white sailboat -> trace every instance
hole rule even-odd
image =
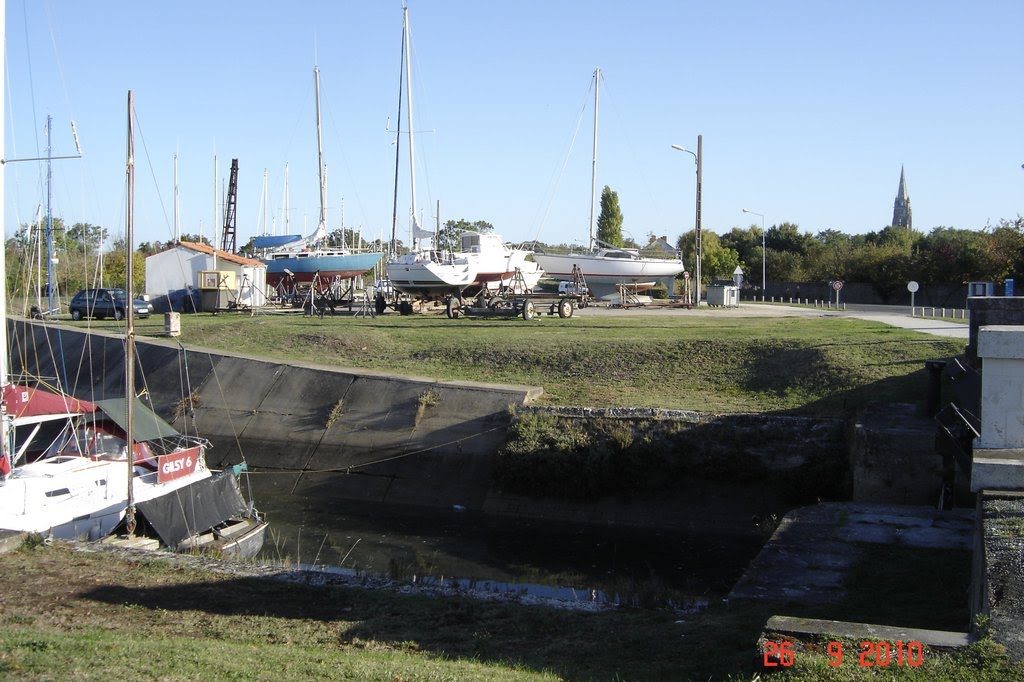
[[[113,533],[124,521],[129,535],[135,534],[137,506],[168,546],[174,549],[203,531],[232,522],[230,515],[240,515],[248,541],[239,553],[258,551],[267,526],[249,506],[230,497],[238,488],[231,472],[215,477],[205,464],[206,440],[180,434],[135,398],[133,308],[127,308],[125,348],[126,398],[95,401],[78,400],[64,393],[10,383],[7,351],[6,296],[0,296],[0,381],[3,385],[3,408],[0,412],[0,471],[5,474],[0,490],[0,525],[2,529],[49,535],[67,539],[97,539]],[[127,255],[126,288],[131,296],[133,273],[132,255],[133,183],[132,96],[129,91],[128,190],[126,243]],[[204,505],[196,494],[198,485],[214,491],[222,505],[215,511]],[[3,281],[4,263],[0,257],[0,281]],[[183,506],[182,499],[194,502]]]
[[[405,82],[406,118],[408,125],[411,205],[413,248],[409,254],[396,255],[397,200],[398,166],[400,155],[402,97],[399,98],[399,114],[397,119],[398,135],[396,139],[396,187],[391,246],[392,256],[386,264],[386,273],[392,287],[399,292],[415,298],[431,300],[446,296],[457,295],[474,283],[477,274],[475,266],[467,256],[440,249],[421,248],[421,239],[433,237],[434,233],[422,229],[418,222],[416,203],[415,162],[411,77],[411,59],[409,44],[408,8],[403,6],[402,67],[399,80]],[[382,298],[378,295],[377,309],[383,311]]]
[[[522,276],[527,289],[531,290],[536,286],[544,272],[536,262],[528,259],[532,252],[505,244],[498,234],[467,231],[460,234],[460,252],[470,259],[476,261],[477,273],[476,284],[483,288],[494,291],[504,286],[508,286],[517,273]]]
[[[411,253],[393,256],[386,264],[386,273],[392,287],[400,293],[422,300],[441,300],[452,296],[473,295],[484,289],[493,290],[509,283],[519,272],[532,290],[543,273],[538,265],[527,258],[532,252],[507,246],[497,234],[466,231],[459,236],[459,251],[420,247],[420,239],[436,238],[436,234],[422,229],[417,220],[411,75],[409,43],[408,8],[403,7],[403,61],[409,142],[410,183],[412,206],[412,221],[413,247]],[[392,250],[395,250],[395,226],[397,215],[397,200],[393,217]],[[383,299],[378,296],[377,309],[383,311]],[[396,198],[398,157],[396,155]],[[401,110],[397,120],[400,133]]]
[[[574,266],[583,275],[590,288],[598,294],[609,293],[626,284],[631,290],[643,290],[654,286],[656,280],[673,277],[686,270],[680,255],[675,258],[651,257],[643,254],[637,249],[617,247],[600,242],[594,235],[596,200],[597,145],[599,90],[601,71],[598,67],[594,73],[594,121],[592,169],[592,187],[589,242],[586,249],[579,252],[564,254],[534,252],[534,258],[544,270],[547,277],[562,281],[574,281]]]

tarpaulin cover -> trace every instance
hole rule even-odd
[[[4,398],[7,412],[16,419],[20,418],[50,415],[61,415],[92,412],[97,407],[88,401],[76,399],[68,395],[31,387],[13,384],[4,387]]]
[[[133,414],[133,441],[138,442],[179,437],[181,434],[138,399],[136,397]],[[96,400],[95,404],[105,416],[112,420],[125,431],[127,423],[126,413],[127,401],[123,398],[111,398],[113,399]]]
[[[182,541],[195,534],[204,532],[233,517],[243,514],[247,509],[247,505],[240,492],[237,479],[230,470],[225,471],[152,500],[138,504],[139,510],[167,547],[176,548]]]
[[[259,249],[268,249],[279,248],[283,246],[302,241],[303,239],[302,235],[262,235],[254,238],[254,248]]]

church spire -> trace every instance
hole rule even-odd
[[[904,227],[908,229],[912,229],[912,213],[909,195],[907,191],[904,168],[901,165],[901,172],[898,190],[894,205],[892,224],[895,227]]]

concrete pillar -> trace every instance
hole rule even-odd
[[[978,355],[983,365],[981,394],[981,433],[974,443],[971,482],[971,491],[992,490],[1024,490],[1024,326],[994,325],[981,327],[978,334]]]
[[[978,355],[983,359],[982,390],[982,417],[981,434],[976,443],[975,448],[1024,448],[1024,326],[997,325],[982,327],[979,331]]]

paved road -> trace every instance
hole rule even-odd
[[[880,322],[894,326],[939,336],[965,339],[969,339],[969,325],[965,323],[944,321],[929,318],[913,317],[906,313],[890,313],[849,311],[846,315],[860,319]]]
[[[691,309],[663,304],[629,308],[614,308],[603,305],[579,309],[576,314],[583,316],[600,315],[615,315],[628,316],[676,314],[690,316],[746,317],[827,317],[831,316],[850,317],[883,323],[928,334],[967,340],[969,336],[969,325],[965,322],[955,322],[910,316],[908,306],[857,306],[842,310],[744,302],[733,308],[713,308],[705,305]]]

